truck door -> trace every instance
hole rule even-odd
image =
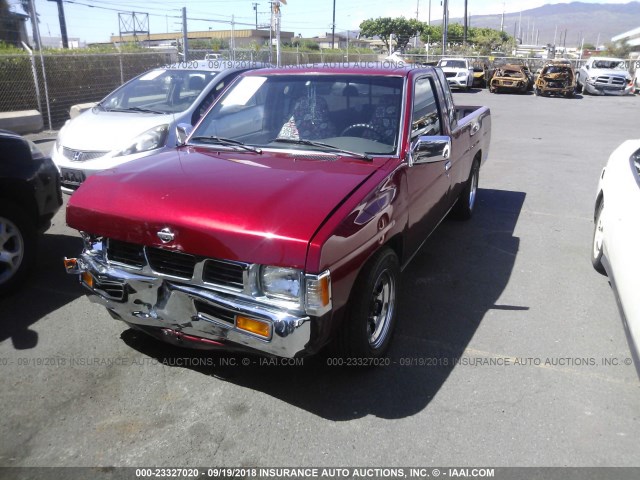
[[[470,152],[471,146],[471,130],[472,124],[463,120],[461,125],[458,115],[449,86],[445,77],[441,70],[436,69],[437,78],[440,82],[438,93],[442,92],[443,105],[446,105],[447,115],[449,122],[445,127],[443,135],[450,135],[452,139],[452,148],[450,159],[451,163],[451,167],[448,173],[451,180],[450,200],[455,201],[464,187],[469,177],[471,169],[472,156]]]
[[[409,221],[408,246],[411,253],[417,250],[436,227],[448,210],[449,204],[449,192],[451,183],[448,171],[451,165],[448,159],[436,161],[429,159],[414,160],[407,170],[407,180],[409,195]],[[429,76],[422,76],[415,79],[413,87],[413,102],[411,110],[411,123],[410,142],[413,146],[420,136],[435,136],[446,135],[448,129],[443,128],[443,119],[447,118],[447,113],[441,110],[436,91],[434,78]]]

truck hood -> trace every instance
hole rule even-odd
[[[322,156],[317,152],[265,152],[261,155],[247,152],[223,152],[192,147],[178,149],[147,157],[92,176],[72,195],[67,208],[67,223],[73,228],[93,234],[137,244],[152,245],[208,257],[254,263],[304,268],[308,245],[314,234],[330,214],[363,182],[383,164],[383,160],[365,161],[351,157]],[[158,232],[167,227],[175,234],[174,240],[165,244],[159,239]]]
[[[613,76],[625,78],[627,80],[631,80],[631,76],[629,73],[622,70],[600,69],[592,68],[587,71],[589,77],[608,76]]]
[[[59,141],[62,146],[75,150],[86,151],[111,151],[125,147],[137,136],[154,127],[171,124],[174,120],[174,115],[168,114],[158,114],[135,112],[111,112],[98,109],[93,107],[67,123],[60,132]]]

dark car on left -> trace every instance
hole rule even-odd
[[[0,129],[0,294],[6,293],[24,280],[35,260],[38,234],[47,230],[51,224],[51,220],[62,204],[62,197],[58,170],[50,158],[40,151],[34,143],[14,133]]]

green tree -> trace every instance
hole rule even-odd
[[[615,57],[621,58],[625,58],[629,57],[632,51],[632,47],[628,44],[626,40],[623,42],[610,43],[606,44],[606,50],[608,55]]]
[[[396,42],[396,47],[403,52],[411,39],[422,32],[424,28],[424,24],[415,19],[407,19],[403,17],[394,18],[388,17],[382,17],[375,19],[370,19],[363,21],[360,25],[360,36],[367,38],[371,38],[377,36],[382,40],[387,50],[390,50],[390,42],[392,34],[395,38]]]

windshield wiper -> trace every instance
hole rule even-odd
[[[166,113],[161,111],[140,107],[129,107],[125,108],[120,108],[104,109],[108,111],[121,112],[138,112],[147,113],[162,114]]]
[[[251,146],[247,145],[240,141],[222,137],[212,136],[198,136],[188,139],[191,141],[199,141],[205,143],[217,144],[227,146],[231,146],[238,147],[251,152],[255,153],[262,154],[262,150],[258,148]]]
[[[284,143],[288,143],[293,144],[313,146],[322,148],[329,149],[334,152],[340,153],[358,158],[369,161],[372,161],[372,157],[366,154],[355,152],[348,150],[342,149],[329,144],[309,140],[301,139],[276,138],[271,142]]]

